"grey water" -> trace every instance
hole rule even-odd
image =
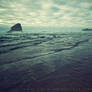
[[[72,32],[46,33],[18,33],[11,34],[3,33],[5,34],[0,34],[0,92],[21,92],[19,91],[26,92],[91,92],[92,90],[92,32],[88,32],[78,31],[79,32],[72,31]]]

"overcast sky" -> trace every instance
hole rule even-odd
[[[0,0],[0,25],[8,25],[8,26],[12,25],[16,23],[20,23],[25,26],[53,26],[70,27],[86,27],[92,27],[92,0]]]

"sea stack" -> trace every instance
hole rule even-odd
[[[8,31],[9,33],[12,32],[22,32],[22,27],[20,23],[19,23],[15,24],[15,25],[11,27],[10,31]]]

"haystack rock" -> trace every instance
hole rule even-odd
[[[22,32],[22,27],[20,23],[19,23],[15,24],[15,25],[11,27],[10,31],[7,32]]]

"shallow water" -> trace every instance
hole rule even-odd
[[[92,90],[92,41],[92,32],[68,32],[66,33],[62,32],[64,33],[52,34],[34,34],[29,33],[13,34],[1,34],[0,37],[0,88],[1,92],[18,92],[22,91],[23,92],[63,92],[91,92]]]

